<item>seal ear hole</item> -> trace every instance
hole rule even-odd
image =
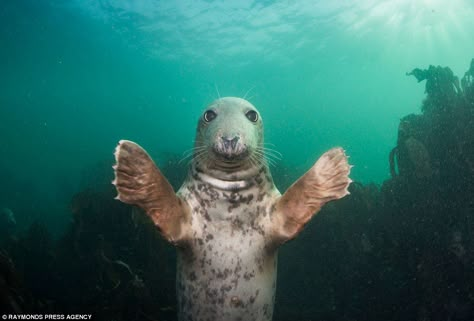
[[[256,111],[252,110],[248,111],[245,115],[251,122],[256,122],[258,119],[258,113]]]
[[[203,118],[205,122],[209,122],[216,118],[217,116],[217,114],[212,110],[208,110],[204,113]]]

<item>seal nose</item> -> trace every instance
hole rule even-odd
[[[230,149],[234,150],[236,146],[239,139],[239,136],[235,136],[232,138],[227,137],[223,136],[222,137],[223,144],[225,149],[227,149],[232,148]]]

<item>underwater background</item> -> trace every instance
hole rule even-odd
[[[165,244],[146,217],[113,199],[113,151],[119,139],[134,140],[147,149],[176,189],[187,171],[183,153],[192,147],[197,121],[207,104],[222,96],[244,96],[259,109],[265,124],[265,139],[283,157],[271,170],[281,192],[309,168],[322,153],[333,146],[343,146],[353,163],[351,196],[327,205],[308,225],[302,235],[281,249],[274,320],[474,320],[474,61],[474,3],[468,0],[250,1],[1,0],[0,5],[0,299],[0,312],[31,313],[92,313],[97,320],[175,320],[174,249]]]

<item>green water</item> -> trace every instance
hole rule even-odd
[[[37,217],[49,211],[53,222],[59,226],[69,220],[64,209],[83,181],[94,177],[94,169],[113,165],[112,153],[118,140],[124,138],[137,141],[159,161],[169,155],[180,155],[192,146],[197,119],[205,106],[219,96],[246,96],[260,111],[264,119],[266,141],[283,154],[282,164],[295,170],[288,175],[296,177],[305,171],[322,152],[335,145],[345,147],[354,167],[352,176],[355,181],[381,183],[389,177],[388,153],[396,143],[398,122],[402,116],[420,111],[424,85],[405,75],[406,71],[430,65],[449,65],[457,75],[463,75],[473,54],[474,6],[470,1],[394,1],[140,1],[64,1],[2,0],[0,7],[0,161],[3,186],[2,202],[16,202],[37,210]]]

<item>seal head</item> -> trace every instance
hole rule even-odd
[[[257,109],[249,102],[240,98],[226,97],[217,100],[210,104],[201,117],[198,124],[196,136],[194,162],[197,169],[208,173],[216,178],[227,179],[238,176],[242,177],[254,174],[257,164],[262,164],[263,158],[263,123]]]

